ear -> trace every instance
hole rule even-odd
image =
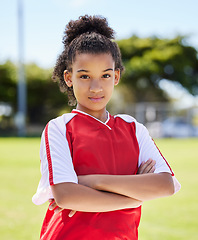
[[[66,70],[64,72],[64,80],[66,84],[68,87],[72,87],[73,83],[72,85],[72,73],[70,71]]]
[[[119,83],[120,77],[120,69],[116,69],[115,72],[114,85],[117,85]]]

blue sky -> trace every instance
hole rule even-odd
[[[77,0],[22,0],[24,8],[24,29],[25,33],[24,42],[24,58],[26,63],[34,62],[43,67],[53,67],[57,56],[61,52],[62,46],[62,38],[64,29],[69,20],[76,19],[81,15],[87,14],[104,15],[108,20],[110,25],[116,31],[118,39],[127,38],[134,34],[143,37],[147,37],[155,35],[159,37],[171,38],[178,34],[189,35],[188,43],[198,48],[198,13],[197,15],[198,4],[198,0],[167,0],[165,1],[155,0]],[[7,59],[17,62],[18,56],[18,45],[17,8],[18,0],[1,0],[0,5],[0,62],[3,62]]]

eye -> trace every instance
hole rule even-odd
[[[105,74],[104,73],[103,78],[110,78],[112,76],[109,74]]]
[[[83,79],[89,79],[89,76],[87,75],[81,75],[80,78]]]

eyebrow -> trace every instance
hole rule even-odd
[[[90,72],[87,70],[81,69],[76,72]]]
[[[76,72],[89,72],[89,71],[84,69],[80,69]],[[102,72],[113,71],[113,69],[111,68],[109,68],[105,70]]]
[[[113,69],[111,68],[109,68],[103,71],[104,72],[109,71],[113,71]]]

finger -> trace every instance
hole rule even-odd
[[[64,208],[57,207],[54,211],[54,213],[60,213],[63,209]]]
[[[154,166],[150,169],[149,173],[154,173],[155,170],[155,166]]]
[[[152,160],[148,160],[148,161],[145,168],[144,169],[143,173],[151,173],[149,172],[153,170],[150,170],[155,166],[156,162],[155,161],[151,159]]]
[[[139,167],[137,173],[140,174],[141,174],[144,168],[144,166],[145,162],[143,161]]]
[[[71,210],[69,214],[68,215],[69,217],[73,217],[76,212],[75,210]]]
[[[49,203],[51,203],[55,201],[53,198],[49,198],[51,199],[48,199]]]
[[[149,173],[151,169],[155,164],[155,162],[153,161],[149,161],[144,170],[144,173]]]
[[[141,164],[139,169],[138,170],[138,174],[140,174],[149,173],[152,167],[156,164],[155,160],[151,159],[149,159],[145,162],[141,162],[143,163]]]
[[[142,162],[139,173],[141,173],[139,174],[147,173],[146,167],[147,169],[149,165],[152,161],[152,159],[147,160],[146,162]]]
[[[55,201],[53,202],[49,205],[49,210],[54,210],[57,206],[57,205]]]

